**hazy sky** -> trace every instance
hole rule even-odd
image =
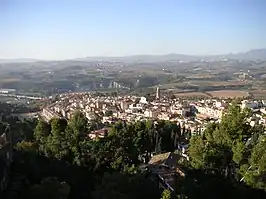
[[[257,48],[266,48],[266,0],[83,0],[0,0],[0,58],[31,58],[60,59],[90,56],[114,56],[138,54],[163,54],[170,53],[193,54],[215,54],[244,51]]]

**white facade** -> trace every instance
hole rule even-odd
[[[147,117],[152,118],[154,114],[153,115],[153,111],[149,110],[145,110],[147,111],[144,111],[144,116]]]
[[[223,113],[223,109],[218,109],[210,107],[196,106],[196,110],[197,109],[199,113],[204,114],[210,117],[217,118],[221,118]]]
[[[243,101],[242,102],[241,107],[242,109],[247,108],[249,108],[254,109],[259,108],[259,103],[256,101],[249,101],[245,100]]]
[[[148,104],[146,97],[141,97],[139,103],[146,104]]]
[[[129,102],[123,101],[121,101],[120,106],[122,110],[125,110],[129,108]]]

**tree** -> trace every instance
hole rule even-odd
[[[133,137],[134,147],[137,148],[138,152],[140,155],[145,154],[147,156],[148,156],[148,152],[150,152],[150,144],[151,146],[150,140],[151,142],[150,137],[146,128],[146,126],[145,122],[139,121],[134,124],[134,126],[135,136]]]
[[[35,153],[37,152],[37,148],[36,144],[32,142],[28,142],[23,140],[24,141],[22,141],[18,143],[17,143],[15,148],[19,151],[21,151],[31,153]]]
[[[166,189],[162,192],[162,196],[161,199],[171,199],[172,198],[171,194],[172,195],[170,190]]]
[[[139,174],[129,175],[131,174],[118,173],[114,172],[116,173],[105,173],[103,177],[98,185],[97,184],[95,190],[92,194],[92,198],[99,199],[110,199],[114,198],[121,199],[129,199],[150,198],[159,198],[159,191],[155,183],[154,183],[149,179],[144,177],[143,175]]]
[[[46,144],[46,155],[56,157],[54,158],[61,159],[67,156],[69,151],[67,146],[66,133],[65,131],[67,126],[67,121],[63,119],[55,118],[51,120],[51,134],[48,136]]]
[[[205,143],[201,136],[193,136],[190,141],[189,146],[189,155],[191,158],[191,165],[195,168],[199,169],[200,168],[205,168],[205,164],[206,160],[205,161],[205,156],[204,156],[201,154],[205,152],[205,147],[206,147]]]
[[[42,120],[39,120],[34,132],[34,136],[35,140],[39,147],[40,152],[45,153],[46,149],[46,146],[47,138],[51,132],[51,126],[47,123]]]
[[[265,161],[263,151],[266,151],[265,144],[261,141],[255,144],[258,137],[263,132],[262,128],[257,126],[253,127],[247,123],[247,119],[250,115],[249,110],[242,110],[234,103],[223,116],[221,122],[218,124],[210,124],[204,132],[203,135],[194,136],[190,139],[189,152],[190,161],[192,166],[197,169],[202,169],[206,171],[218,173],[225,177],[229,178],[233,181],[240,181],[244,180],[248,185],[262,189],[266,187],[263,181],[265,175],[264,164],[261,162]]]
[[[73,115],[68,123],[68,126],[73,130],[74,136],[79,139],[83,139],[84,135],[87,133],[88,129],[88,121],[84,114],[82,112],[78,111],[76,111]]]
[[[251,155],[249,159],[249,164],[242,167],[243,175],[243,180],[249,185],[255,188],[264,189],[266,192],[266,153],[265,155],[266,147],[266,137],[265,135],[261,135],[258,142],[254,147],[252,150]],[[243,169],[243,168],[247,168],[248,169]]]
[[[48,199],[46,198],[53,199],[67,199],[70,192],[70,187],[67,183],[58,181],[58,179],[57,178],[53,178],[49,177],[42,180],[41,184],[38,184],[34,185],[26,191],[25,195],[26,195],[25,199],[26,197],[31,198]]]
[[[81,159],[83,159],[81,154],[82,152],[81,146],[83,146],[82,142],[85,140],[85,137],[88,132],[89,128],[88,127],[88,121],[84,114],[82,112],[78,111],[76,111],[73,115],[68,123],[68,125],[65,132],[65,142],[67,146],[66,146],[71,152],[74,160],[73,160],[76,164],[80,165],[83,160]]]

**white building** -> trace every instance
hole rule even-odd
[[[249,108],[254,109],[259,108],[259,103],[257,101],[253,101],[243,100],[241,104],[241,108],[244,109],[245,108]]]
[[[196,106],[196,110],[197,109],[199,113],[206,115],[209,117],[213,118],[217,118],[218,119],[222,117],[223,111],[225,109],[221,108],[216,108],[204,106]]]
[[[150,118],[155,117],[154,111],[150,110],[145,110],[144,112],[144,116]]]
[[[125,110],[129,108],[129,106],[130,102],[126,101],[121,101],[120,106],[122,110]],[[131,103],[132,103],[132,102],[131,101]]]
[[[170,111],[172,114],[176,114],[184,116],[186,115],[186,113],[190,112],[190,108],[188,107],[173,106],[170,107]]]
[[[146,104],[148,104],[146,97],[141,97],[139,103]]]

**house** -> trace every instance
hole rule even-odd
[[[241,107],[242,109],[247,108],[254,109],[259,108],[259,103],[257,101],[253,101],[243,100],[241,103]]]
[[[146,97],[141,97],[139,103],[144,104],[148,104]]]
[[[88,136],[90,139],[94,139],[101,138],[105,137],[107,135],[108,131],[107,129],[98,129],[100,130],[96,130],[89,133]]]
[[[179,156],[176,154],[172,152],[166,152],[168,153],[159,154],[152,157],[148,163],[149,165],[156,166],[165,166],[171,168],[176,166],[177,164],[178,159],[179,161]]]
[[[188,113],[190,112],[190,107],[175,106],[171,106],[170,108],[170,112],[173,114],[176,114],[184,116]]]
[[[122,110],[125,110],[129,108],[129,105],[133,103],[133,102],[129,100],[127,100],[123,101],[125,100],[121,101],[120,106]]]
[[[159,154],[152,157],[148,163],[147,167],[150,172],[157,175],[159,179],[159,185],[161,188],[168,189],[172,191],[174,191],[174,189],[178,183],[180,179],[184,177],[185,175],[184,171],[182,170],[180,165],[178,164],[178,160],[183,157],[175,153],[171,152],[166,152],[168,153]]]
[[[157,119],[164,120],[170,120],[171,114],[167,112],[161,112],[157,117],[159,118]]]

